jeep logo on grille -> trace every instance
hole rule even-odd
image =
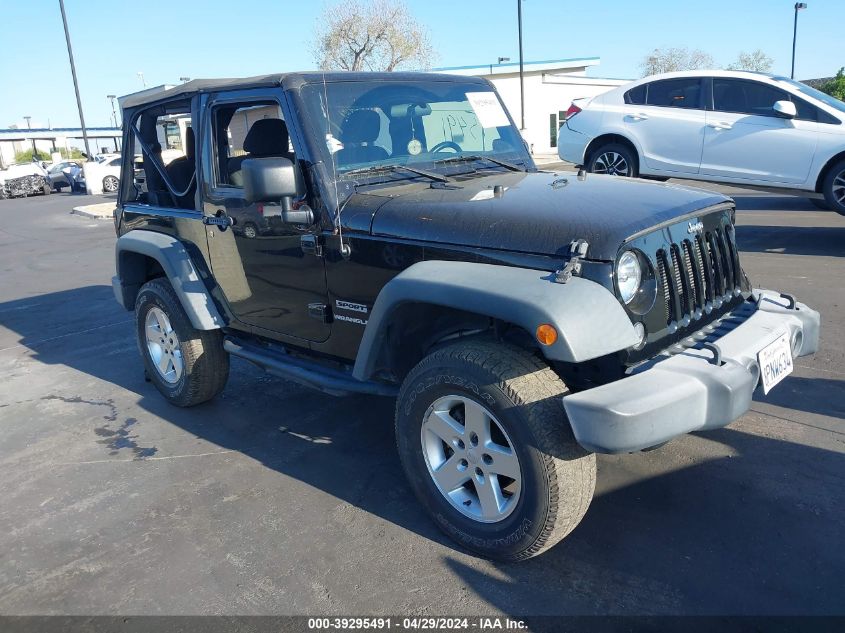
[[[689,234],[694,234],[701,233],[704,229],[704,224],[700,221],[691,221],[688,223],[687,232]]]

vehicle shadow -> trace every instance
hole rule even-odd
[[[0,303],[0,349],[14,343],[27,347],[39,363],[67,366],[136,394],[141,409],[219,447],[238,452],[283,475],[305,483],[337,499],[448,548],[446,566],[493,609],[514,614],[662,614],[703,613],[730,614],[841,613],[841,580],[845,575],[843,480],[845,454],[726,429],[704,434],[692,444],[706,454],[695,459],[674,453],[671,444],[659,451],[631,456],[599,456],[599,491],[582,525],[566,540],[542,556],[520,564],[491,564],[465,555],[443,536],[417,503],[403,477],[393,438],[393,400],[369,396],[329,397],[270,376],[235,358],[225,393],[213,401],[187,410],[169,405],[143,377],[135,345],[131,315],[116,306],[109,286],[92,286]],[[167,447],[159,444],[134,455],[167,454]],[[45,336],[41,323],[54,322],[55,328]]]
[[[824,256],[845,257],[845,226],[820,226],[814,227],[743,225],[736,225],[737,243],[741,252],[753,252],[794,255]]]
[[[845,551],[837,545],[844,538],[842,492],[845,454],[726,429],[699,435],[716,446],[711,457],[686,468],[666,472],[664,451],[674,453],[672,443],[657,451],[634,456],[599,456],[599,485],[622,474],[637,483],[597,494],[583,522],[569,537],[544,555],[519,564],[496,564],[493,573],[453,556],[446,559],[447,566],[483,599],[507,613],[527,615],[842,615],[841,579],[845,573]],[[535,630],[560,631],[560,624],[526,619]],[[683,622],[676,628],[688,630]]]

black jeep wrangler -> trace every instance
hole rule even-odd
[[[138,343],[148,377],[171,403],[186,407],[210,400],[225,387],[232,354],[279,375],[338,396],[355,392],[396,398],[395,430],[398,450],[411,486],[438,525],[461,545],[493,559],[518,560],[538,554],[565,537],[583,518],[595,489],[595,452],[626,453],[655,447],[683,433],[725,426],[747,411],[758,384],[766,391],[792,370],[792,359],[817,350],[820,315],[786,294],[753,289],[739,262],[732,200],[713,193],[629,179],[538,170],[495,90],[486,80],[435,74],[299,73],[232,80],[195,80],[162,92],[125,97],[124,161],[117,215],[115,298],[136,316]],[[131,157],[142,155],[144,168],[136,173]]]

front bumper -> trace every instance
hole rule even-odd
[[[603,453],[623,453],[637,451],[659,445],[681,434],[726,426],[749,409],[754,391],[761,379],[756,354],[786,331],[792,344],[793,358],[814,353],[818,346],[820,322],[819,312],[799,303],[772,291],[754,290],[753,301],[745,303],[723,319],[727,330],[731,321],[740,323],[718,338],[706,339],[711,345],[705,350],[689,339],[691,347],[668,357],[658,357],[640,367],[630,376],[608,384],[564,397],[563,403],[577,441],[587,450]]]

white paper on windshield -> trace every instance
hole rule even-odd
[[[482,127],[487,128],[497,127],[509,125],[509,121],[505,112],[496,96],[494,92],[467,92],[466,96]]]

